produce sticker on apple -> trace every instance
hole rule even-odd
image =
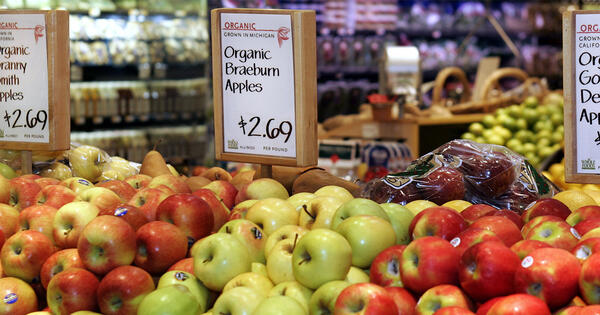
[[[44,14],[0,14],[0,141],[49,143],[48,79],[46,27]]]
[[[291,15],[287,14],[262,14],[228,13],[222,12],[220,20],[221,60],[223,111],[223,152],[295,158],[296,154],[294,61]]]

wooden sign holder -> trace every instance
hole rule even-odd
[[[31,173],[32,165],[32,150],[54,151],[70,149],[70,89],[69,32],[69,12],[62,10],[0,10],[0,15],[13,14],[17,15],[28,14],[41,14],[45,15],[46,31],[48,78],[48,117],[49,139],[48,143],[28,142],[8,142],[0,141],[0,149],[21,150],[21,157],[22,173]]]
[[[577,133],[576,122],[577,118],[575,94],[577,75],[575,69],[576,64],[575,41],[576,32],[575,17],[579,14],[598,14],[600,17],[600,10],[588,10],[584,11],[568,11],[563,14],[563,82],[564,104],[564,125],[565,133],[564,137],[565,169],[565,181],[573,183],[587,183],[600,184],[600,176],[597,174],[591,174],[579,173],[577,170],[577,141],[576,137]]]
[[[213,77],[214,114],[215,134],[215,151],[217,160],[221,160],[262,164],[261,173],[263,177],[271,177],[271,165],[296,166],[309,166],[317,164],[318,154],[317,129],[317,112],[316,101],[317,97],[316,74],[316,33],[315,12],[304,10],[275,10],[253,9],[216,9],[211,11],[211,17]],[[221,13],[270,14],[291,15],[294,63],[295,121],[296,158],[224,152],[223,113],[223,96],[221,46]]]

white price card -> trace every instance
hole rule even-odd
[[[46,143],[50,142],[49,131],[48,76],[46,26],[44,14],[0,14],[0,141],[11,142],[23,142]]]
[[[221,52],[222,62],[221,66],[223,106],[223,151],[229,153],[258,154],[267,156],[296,157],[294,67],[294,58],[291,16],[284,14],[260,14],[222,13],[220,22]]]

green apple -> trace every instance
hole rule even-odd
[[[389,218],[385,211],[375,202],[371,200],[363,198],[356,198],[343,204],[337,209],[332,220],[331,229],[335,230],[340,223],[344,220],[350,217],[358,215],[370,215],[377,216],[386,220],[389,221]]]
[[[196,298],[185,285],[175,284],[163,287],[147,294],[140,303],[138,309],[138,314],[151,315],[161,315],[165,314],[182,315],[197,314],[200,310],[200,304]]]
[[[251,267],[251,272],[260,274],[266,277],[268,277],[267,269],[265,264],[254,262],[252,262]]]
[[[294,194],[285,200],[298,211],[300,211],[301,207],[301,206],[306,204],[312,199],[316,197],[316,195],[312,193],[305,192],[302,192]]]
[[[390,222],[376,216],[366,215],[357,215],[349,218],[343,221],[335,230],[347,240],[352,249],[352,265],[361,268],[368,268],[373,260],[380,252],[396,243],[396,239],[395,232]]]
[[[409,243],[412,237],[409,234],[409,227],[414,217],[413,212],[401,205],[396,203],[384,203],[380,205],[387,214],[389,218],[396,235],[396,244],[401,245],[405,245]]]
[[[230,234],[222,233],[215,233],[196,242],[193,249],[194,271],[195,276],[209,289],[215,291],[221,291],[227,282],[242,273],[250,271],[252,262],[248,251],[242,243],[237,238]]]
[[[475,135],[478,136],[482,135],[482,133],[485,128],[482,123],[474,122],[476,123],[472,123],[468,128],[469,132],[470,132]]]
[[[235,219],[227,222],[219,229],[218,233],[227,233],[236,237],[247,249],[253,262],[265,263],[265,253],[264,248],[266,241],[266,237],[260,227],[253,222],[245,219]]]
[[[94,182],[102,173],[103,164],[107,162],[108,156],[107,154],[102,152],[99,148],[87,145],[83,145],[69,151],[68,157],[74,176],[81,177]]]
[[[273,284],[270,279],[260,274],[252,272],[247,272],[236,276],[232,279],[224,286],[223,291],[224,292],[228,291],[236,287],[247,287],[261,294],[266,297],[272,288],[273,288]]]
[[[301,237],[309,231],[304,228],[297,225],[286,225],[281,227],[280,227],[271,234],[269,235],[267,239],[264,247],[264,251],[265,257],[268,257],[271,251],[275,244],[282,240],[287,239],[295,239],[297,234],[299,239]]]
[[[342,187],[334,185],[328,185],[320,188],[316,190],[314,194],[317,196],[327,196],[334,197],[342,201],[343,202],[347,202],[355,198],[354,197],[347,189],[346,189]]]
[[[363,283],[370,282],[370,278],[368,274],[363,270],[357,267],[353,266],[352,265],[345,279],[345,281],[352,284],[359,283]]]
[[[297,225],[299,216],[298,211],[291,206],[287,201],[277,198],[266,198],[259,201],[249,208],[245,218],[253,222],[263,229],[263,232],[267,235],[271,234],[280,227],[286,225]]]
[[[260,293],[248,287],[236,287],[223,293],[222,293],[215,302],[212,312],[214,314],[255,314],[254,311],[258,305],[265,297]]]
[[[326,228],[329,229],[336,211],[344,202],[335,197],[325,196],[319,196],[310,201],[302,210],[300,213],[299,221],[299,225],[308,229]]]
[[[271,296],[261,301],[252,314],[269,315],[303,315],[308,314],[302,306],[294,299],[290,297],[286,296]]]
[[[17,176],[16,172],[8,165],[0,162],[0,175],[1,175],[7,179],[11,179]]]
[[[294,276],[296,280],[310,289],[315,289],[326,282],[345,279],[352,263],[352,248],[346,239],[338,233],[327,229],[315,229],[304,235],[297,243],[293,251],[292,260],[292,267]]]
[[[176,284],[186,286],[190,292],[197,300],[199,304],[199,311],[204,312],[207,307],[209,294],[208,290],[194,275],[187,272],[176,270],[165,272],[161,277],[160,277],[156,288],[159,289],[163,287]]]
[[[335,280],[326,283],[322,285],[313,293],[309,302],[309,309],[311,315],[329,315],[334,313],[335,305],[337,298],[341,291],[351,285],[347,281]]]
[[[285,239],[278,242],[273,248],[267,258],[267,262],[266,267],[269,278],[276,284],[282,283],[282,282],[295,280],[292,265],[292,256],[296,239]]]
[[[286,281],[288,282],[283,282],[272,288],[267,296],[278,296],[276,295],[286,296],[290,297],[296,300],[303,308],[308,315],[308,311],[309,313],[308,305],[311,297],[313,293],[313,290],[307,288],[296,281]]]

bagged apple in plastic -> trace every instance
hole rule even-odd
[[[552,196],[557,192],[556,188],[533,168],[523,157],[502,146],[478,143],[468,140],[453,140],[424,155],[415,161],[403,172],[389,175],[383,178],[373,180],[364,185],[362,192],[363,197],[370,198],[379,203],[390,202],[405,204],[411,201],[421,199],[429,200],[439,205],[452,200],[462,199],[475,203],[484,203],[499,208],[504,208],[519,212],[523,211],[529,204],[540,198]]]

